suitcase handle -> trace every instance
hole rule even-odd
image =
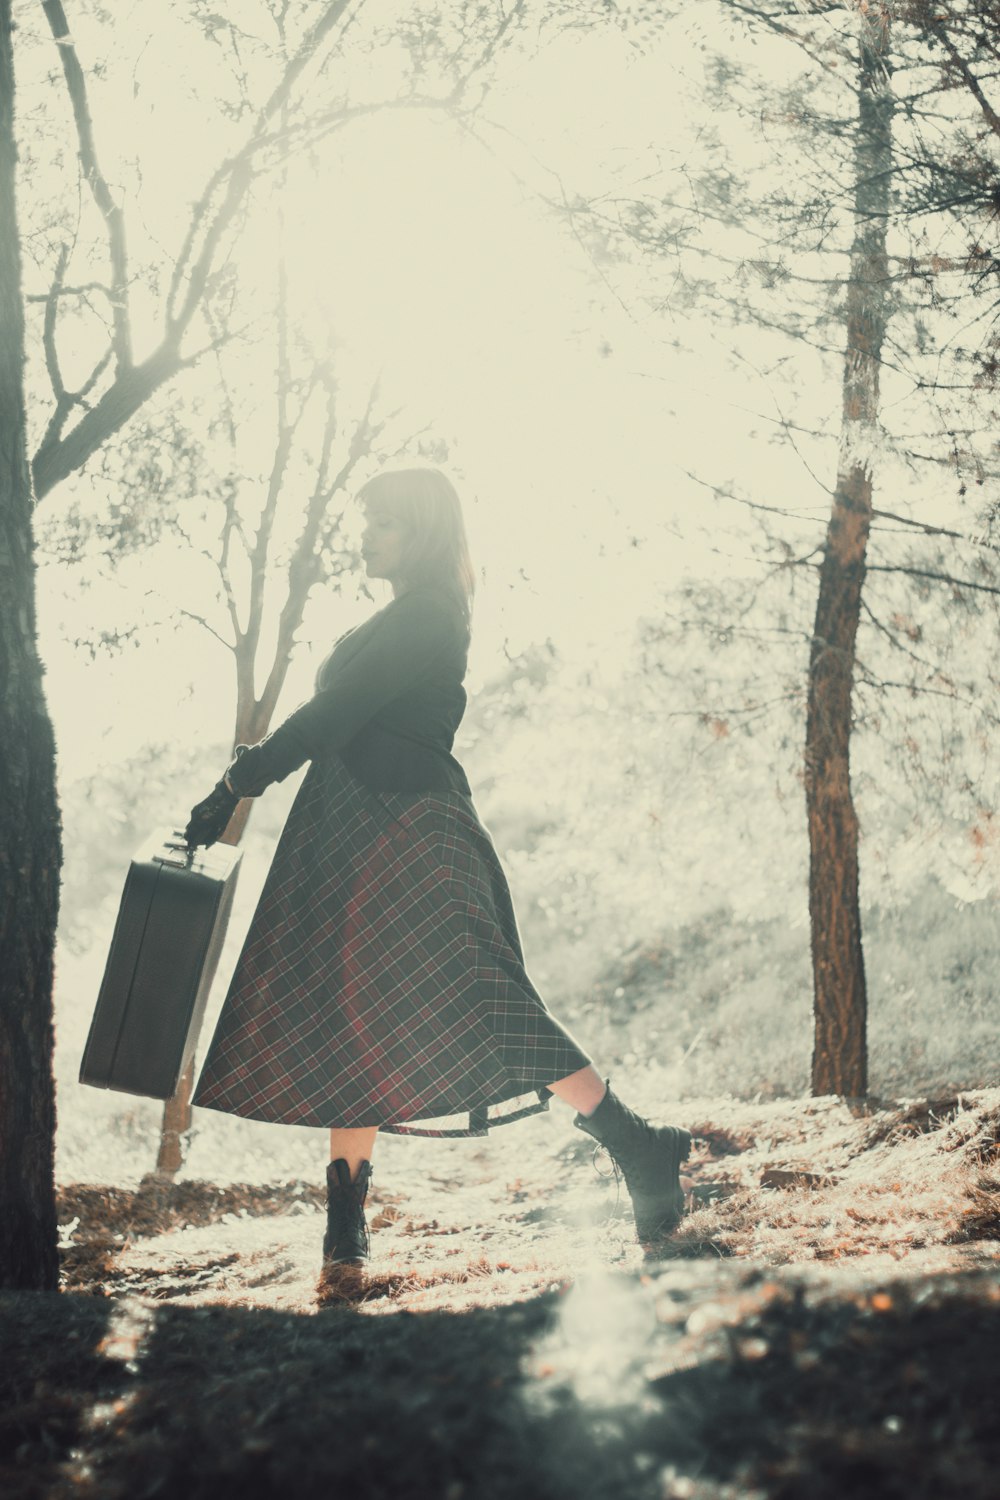
[[[162,847],[177,853],[183,852],[184,858],[180,859],[172,858],[168,855],[153,855],[154,862],[168,865],[174,868],[190,868],[197,848],[188,846],[183,840],[183,833],[174,829],[175,837],[182,841],[165,840]]]

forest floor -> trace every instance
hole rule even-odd
[[[480,1143],[407,1143],[408,1176],[370,1194],[371,1269],[319,1285],[323,1198],[317,1183],[227,1184],[145,1181],[138,1190],[69,1184],[60,1191],[64,1292],[0,1295],[0,1491],[7,1500],[142,1500],[146,1497],[389,1497],[393,1500],[534,1500],[841,1500],[846,1497],[995,1500],[1000,1492],[997,1350],[1000,1346],[1000,1089],[855,1113],[838,1101],[706,1102],[683,1111],[697,1139],[689,1166],[690,1212],[670,1243],[649,1254],[634,1242],[625,1189],[594,1174],[587,1138],[527,1144],[522,1124]]]

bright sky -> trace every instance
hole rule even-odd
[[[619,650],[639,610],[654,607],[658,586],[677,579],[692,562],[672,537],[679,507],[702,503],[673,463],[683,435],[692,467],[704,442],[739,468],[735,436],[719,438],[720,369],[710,356],[694,378],[662,349],[663,327],[622,306],[578,245],[536,196],[556,193],[556,178],[533,155],[546,158],[573,191],[652,170],[651,145],[676,153],[684,139],[684,113],[670,108],[668,38],[656,55],[639,59],[615,33],[568,33],[502,78],[484,147],[444,117],[392,111],[359,120],[292,165],[283,194],[292,305],[319,354],[333,348],[346,386],[363,390],[380,368],[386,407],[403,407],[400,432],[429,426],[449,439],[478,566],[484,570],[473,672],[487,678],[504,638],[514,650],[551,635],[568,656]],[[222,648],[190,626],[118,656],[92,662],[60,640],[99,626],[113,629],[143,614],[169,620],[172,603],[206,609],[189,582],[203,577],[180,552],[165,549],[115,568],[113,576],[80,598],[74,577],[49,569],[43,583],[42,620],[52,706],[59,729],[64,776],[127,752],[149,734],[165,695],[186,733],[194,720],[221,739],[229,726],[230,665]],[[101,83],[90,86],[103,163],[127,203],[134,256],[149,243],[176,244],[191,196],[234,135],[213,103],[230,66],[222,47],[195,42],[178,9],[163,8],[152,33],[144,10],[114,33],[82,16],[75,35],[86,65],[110,51]],[[239,255],[251,278],[273,274],[274,203],[252,223]],[[311,614],[317,639],[340,630],[372,606],[364,601],[318,599]],[[358,87],[392,99],[406,61],[389,48]],[[268,415],[242,433],[241,463],[264,472],[271,439]],[[264,344],[243,374],[247,392],[271,385],[273,350]],[[288,687],[289,703],[306,693],[316,657],[305,651]],[[71,481],[45,505],[56,507],[88,486]],[[247,28],[261,21],[248,2]]]
[[[569,660],[621,654],[637,616],[656,609],[660,589],[696,572],[747,572],[750,549],[741,535],[722,537],[733,517],[687,476],[766,489],[766,500],[823,515],[831,454],[811,444],[817,479],[790,450],[765,445],[781,396],[747,364],[734,366],[719,328],[646,307],[645,286],[620,267],[596,269],[568,228],[539,198],[596,192],[628,194],[696,157],[703,121],[692,114],[679,75],[699,78],[698,31],[672,25],[644,57],[613,31],[567,31],[502,71],[479,142],[443,116],[393,110],[356,121],[293,162],[283,194],[292,306],[314,348],[334,352],[345,390],[355,402],[380,369],[385,407],[401,407],[400,432],[429,428],[449,441],[477,563],[484,570],[471,681],[487,679],[505,639],[513,650],[550,637]],[[72,577],[50,568],[43,579],[42,632],[65,775],[70,777],[162,733],[158,705],[176,705],[177,732],[224,740],[230,723],[230,666],[222,648],[190,626],[111,659],[91,663],[63,641],[97,625],[114,628],[147,612],[166,620],[177,605],[207,610],[191,560],[167,548],[122,567],[82,598]],[[93,102],[102,158],[129,209],[133,254],[178,242],[191,200],[214,161],[240,137],[215,102],[230,75],[231,58],[221,44],[196,38],[183,7],[134,7],[110,29],[99,15],[80,18],[76,37],[87,66],[109,53]],[[241,431],[240,463],[264,473],[269,450],[273,350],[265,343],[235,368],[244,401],[261,400],[260,417]],[[249,281],[273,275],[276,218],[272,199],[252,218],[239,254]],[[370,97],[394,97],[406,60],[391,47],[375,52],[368,74],[352,52],[352,85]],[[308,624],[318,644],[372,608],[365,600],[316,599]],[[318,654],[302,652],[290,679],[285,707],[306,694]],[[45,507],[95,495],[87,482],[69,481]],[[761,142],[737,131],[728,145],[734,159],[759,153]],[[207,367],[182,379],[211,402],[214,371]],[[755,67],[774,71],[784,65],[778,52],[756,47]],[[246,0],[235,12],[253,32],[264,9]],[[27,56],[41,97],[45,46]],[[371,18],[388,19],[387,7],[359,13],[359,36]],[[251,74],[258,65],[247,43],[240,53]],[[822,424],[828,388],[813,415]],[[761,338],[761,362],[773,353]]]

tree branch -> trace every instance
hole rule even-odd
[[[365,411],[355,427],[344,462],[331,481],[329,474],[333,445],[337,434],[336,391],[331,381],[327,385],[327,406],[322,445],[314,486],[301,532],[287,569],[288,587],[278,622],[277,643],[272,666],[260,698],[259,709],[270,719],[285,679],[295,634],[301,623],[310,590],[322,571],[318,553],[322,525],[334,496],[345,488],[356,465],[371,449],[372,443],[382,429],[382,424],[373,424],[371,418],[381,381],[377,377],[370,390]]]
[[[146,597],[159,597],[181,616],[198,624],[204,628],[222,644],[225,648],[231,652],[235,649],[231,641],[227,641],[215,627],[210,624],[206,618],[184,607],[177,605],[157,590],[151,589],[146,591]]]
[[[964,580],[945,574],[899,565],[876,564],[868,563],[866,571],[871,572],[902,573],[919,578],[946,583],[959,587],[1000,596],[1000,587]]]
[[[930,19],[930,27],[946,49],[952,62],[979,104],[985,119],[993,133],[1000,137],[1000,117],[990,104],[983,91],[981,86],[965,60],[955,46],[943,24],[936,16]]]
[[[314,23],[258,116],[253,132],[240,152],[223,162],[213,173],[196,207],[176,261],[166,304],[164,333],[159,344],[141,363],[124,363],[120,319],[128,312],[125,283],[116,279],[124,274],[124,237],[112,260],[115,322],[114,346],[118,367],[114,380],[79,422],[63,434],[64,415],[50,422],[32,463],[35,495],[39,501],[60,481],[84,465],[89,457],[130,420],[155,390],[189,362],[180,352],[182,339],[205,296],[219,243],[248,193],[258,152],[277,143],[287,148],[298,138],[295,132],[268,133],[270,123],[280,111],[318,48],[332,30],[352,0],[333,0]],[[60,0],[42,0],[60,47],[75,109],[81,138],[81,159],[96,164],[82,71],[70,41]],[[372,104],[347,113],[336,123],[327,116],[322,123],[328,130],[378,106]],[[88,178],[93,189],[105,180],[97,173]],[[84,157],[84,143],[89,143],[90,154]]]
[[[167,329],[177,340],[187,326],[202,295],[218,242],[246,194],[253,175],[253,162],[263,147],[270,142],[269,130],[272,121],[283,114],[295,84],[321,45],[340,19],[352,0],[333,0],[310,28],[274,90],[257,116],[251,135],[239,152],[221,164],[211,176],[195,208],[172,276],[167,305]],[[212,213],[211,205],[221,189],[223,193],[218,207]]]
[[[302,402],[294,418],[289,417],[289,401],[292,381],[289,358],[288,291],[285,257],[283,221],[279,213],[276,316],[277,330],[276,371],[276,439],[267,491],[250,558],[250,594],[246,629],[241,645],[240,667],[244,675],[240,693],[241,703],[253,700],[253,671],[262,625],[265,593],[274,523],[291,454],[296,429],[302,419],[308,396]]]
[[[974,543],[975,539],[953,530],[947,528],[935,526],[900,515],[879,509],[873,509],[871,513],[873,518],[887,519],[920,531],[926,535],[947,537]]]
[[[226,512],[222,536],[222,543],[219,557],[212,559],[219,573],[233,629],[237,652],[241,647],[245,636],[240,624],[238,608],[233,587],[229,561],[232,538],[234,531],[244,541],[236,507],[236,487],[233,485],[228,488],[225,501]]]
[[[48,292],[27,294],[24,300],[28,303],[46,303],[54,295],[59,297],[78,296],[85,296],[92,292],[100,292],[109,302],[113,301],[113,295],[110,289],[103,283],[97,281],[71,286],[60,286],[56,289],[55,284]]]
[[[105,223],[111,272],[114,358],[120,371],[128,369],[132,363],[132,347],[128,293],[128,275],[124,217],[121,208],[115,201],[99,165],[84,73],[71,38],[61,0],[42,0],[42,5],[54,40],[58,48],[74,117],[83,174]]]
[[[816,523],[818,517],[802,514],[797,511],[753,501],[745,497],[736,494],[700,477],[680,464],[676,466],[695,483],[704,488],[710,490],[717,499],[726,499],[750,509],[812,524]],[[817,511],[822,513],[826,508],[817,506]]]
[[[46,367],[58,410],[67,404],[67,395],[60,368],[55,338],[58,302],[69,256],[69,247],[64,243],[59,255],[51,287],[45,298],[45,308],[43,326],[43,347]]]

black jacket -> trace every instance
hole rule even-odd
[[[316,756],[338,752],[350,771],[373,790],[410,792],[457,791],[471,795],[463,769],[450,753],[467,702],[464,683],[470,634],[460,604],[443,591],[421,586],[405,593],[339,640],[317,676],[317,692],[259,744],[242,751],[227,772],[234,790],[242,796],[254,796]]]

